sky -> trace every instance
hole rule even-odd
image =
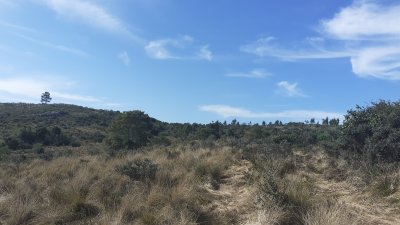
[[[282,121],[304,121],[313,118],[342,118],[346,111],[358,105],[365,106],[374,101],[382,100],[398,101],[400,92],[400,1],[386,0],[338,0],[332,1],[310,0],[303,1],[287,0],[203,0],[0,0],[0,102],[22,102],[39,103],[41,92],[50,91],[53,103],[75,104],[94,108],[124,111],[141,110],[162,121],[173,122],[207,123],[216,120],[229,122],[235,118],[241,122]]]

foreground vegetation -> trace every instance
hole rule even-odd
[[[400,104],[382,101],[349,111],[341,125],[336,118],[326,118],[320,123],[281,123],[244,124],[234,120],[230,122],[215,122],[208,124],[170,124],[161,122],[139,111],[123,112],[102,111],[66,105],[0,104],[0,212],[0,224],[238,224],[255,225],[276,224],[280,225],[355,224],[400,224]]]

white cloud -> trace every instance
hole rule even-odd
[[[344,8],[331,19],[321,21],[322,27],[326,33],[335,37],[336,38],[344,40],[363,40],[367,39],[374,40],[377,38],[390,39],[390,38],[399,39],[400,31],[400,5],[395,5],[385,6],[377,4],[370,0],[356,0],[351,6]]]
[[[199,59],[202,60],[208,60],[208,61],[212,60],[213,56],[207,45],[199,48],[199,47],[195,45],[195,40],[191,36],[185,35],[175,39],[163,39],[155,40],[148,42],[146,46],[145,45],[145,50],[148,56],[155,59],[164,60],[168,59],[193,60]]]
[[[125,51],[121,52],[116,56],[122,61],[120,62],[123,62],[127,67],[130,63],[130,58],[127,52]]]
[[[372,77],[393,80],[400,80],[400,16],[400,4],[386,6],[377,4],[373,1],[364,0],[362,1],[356,1],[350,6],[343,9],[332,18],[321,22],[322,31],[331,37],[347,43],[357,39],[359,43],[351,57],[352,68],[354,73],[361,77]]]
[[[361,77],[372,77],[391,80],[400,80],[400,41],[397,46],[386,46],[365,48],[360,50],[357,55],[355,55],[351,58],[352,68],[354,73]]]
[[[237,77],[254,78],[264,78],[268,76],[269,76],[273,75],[269,73],[262,69],[254,69],[246,73],[229,73],[224,76],[233,77]]]
[[[210,51],[208,46],[203,46],[200,50],[198,54],[198,56],[202,59],[204,59],[210,61],[213,59],[213,55],[211,51]]]
[[[277,85],[279,88],[280,92],[281,92],[285,95],[289,97],[305,97],[306,95],[302,93],[302,92],[298,87],[298,83],[290,83],[287,81],[280,81],[282,82],[278,82]]]
[[[149,57],[156,59],[162,59],[160,60],[167,59],[172,59],[177,57],[172,56],[166,48],[167,43],[168,45],[168,40],[158,40],[154,41],[150,41],[145,47],[145,50]]]
[[[52,100],[59,102],[60,100],[63,101],[95,102],[101,102],[101,100],[91,96],[80,95],[76,94],[72,94],[64,91],[70,90],[74,83],[64,80],[60,78],[55,79],[54,77],[50,76],[42,76],[33,78],[29,77],[20,77],[4,78],[0,79],[0,93],[4,95],[5,94],[11,99],[22,99],[27,102],[39,102],[41,94],[45,91],[49,91],[54,98]]]
[[[315,37],[308,40],[308,45],[304,46],[299,49],[283,47],[276,44],[273,37],[261,38],[254,42],[241,47],[241,51],[254,54],[260,57],[270,56],[289,61],[312,59],[348,58],[352,66],[353,73],[363,78],[371,77],[390,80],[400,80],[400,25],[400,4],[382,5],[378,1],[368,0],[356,0],[353,4],[342,9],[331,18],[320,21],[320,32],[323,37]],[[330,45],[324,43],[325,39],[329,41]]]
[[[318,119],[327,118],[325,117],[334,118],[338,118],[343,119],[343,113],[331,112],[315,110],[289,110],[277,112],[253,112],[249,110],[242,108],[234,107],[227,105],[203,105],[198,108],[202,111],[213,113],[225,118],[231,117],[232,118],[238,118],[261,119],[284,119],[302,121],[312,118]]]
[[[124,35],[129,37],[140,43],[144,42],[141,38],[135,35],[126,27],[122,21],[115,16],[111,14],[104,8],[92,2],[85,0],[39,0],[42,2],[61,16],[75,21],[82,22],[90,26],[107,31],[108,32]]]

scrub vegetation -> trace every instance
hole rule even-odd
[[[105,224],[182,225],[186,224],[303,225],[400,224],[400,102],[378,101],[364,107],[358,106],[348,111],[343,122],[335,118],[328,118],[316,123],[315,119],[302,123],[264,122],[260,124],[242,123],[236,120],[203,124],[192,124],[166,123],[153,118],[141,111],[124,112],[99,110],[64,104],[0,104],[0,224],[8,225],[29,224]]]

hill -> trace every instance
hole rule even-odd
[[[42,127],[46,128],[59,127],[66,135],[70,136],[79,142],[101,142],[106,135],[105,131],[113,119],[121,113],[116,111],[98,110],[80,106],[65,104],[38,104],[16,103],[0,103],[0,139],[5,139],[17,135],[22,128],[37,128]]]

